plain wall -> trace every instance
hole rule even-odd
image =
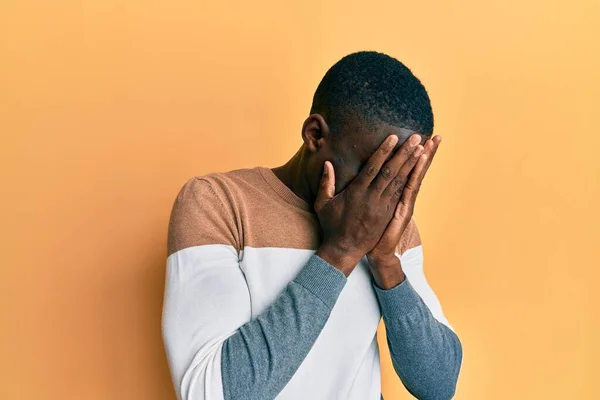
[[[175,399],[160,335],[167,223],[172,202],[182,184],[193,175],[259,165],[272,167],[284,163],[301,144],[300,129],[316,87],[325,71],[342,56],[357,50],[372,49],[388,53],[406,63],[424,83],[433,101],[436,130],[445,139],[421,192],[415,216],[423,238],[426,274],[464,345],[464,361],[456,399],[600,399],[597,381],[599,366],[600,169],[598,115],[600,96],[600,3],[596,1],[370,1],[237,2],[106,0],[37,2],[5,0],[0,3],[0,246],[0,399]],[[381,331],[384,396],[388,399],[411,399],[393,372]]]

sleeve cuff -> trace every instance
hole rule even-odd
[[[409,314],[420,305],[424,302],[410,283],[407,277],[403,282],[391,289],[386,290],[379,288],[373,281],[373,286],[377,296],[381,309],[382,315],[386,318],[400,318]]]
[[[331,309],[335,304],[339,295],[346,284],[347,279],[345,275],[340,271],[315,254],[313,254],[308,261],[298,274],[293,281],[301,285],[320,299]]]

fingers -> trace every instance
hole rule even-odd
[[[391,182],[395,181],[401,168],[410,162],[410,166],[404,177],[405,178],[403,182],[406,182],[408,174],[418,159],[418,155],[414,160],[412,156],[417,149],[422,148],[419,144],[421,140],[421,136],[414,134],[407,140],[403,144],[383,167],[373,183],[373,187],[377,192],[381,193],[389,186]]]
[[[399,170],[383,191],[382,196],[394,196],[397,202],[401,197],[402,191],[406,184],[413,169],[424,152],[425,151],[424,146],[418,145],[411,154],[408,155],[408,159],[401,165]]]
[[[430,147],[429,149],[425,149],[425,153],[429,154],[428,158],[428,162],[426,166],[426,170],[428,170],[430,166],[442,140],[442,136],[437,135],[436,136],[429,140],[426,144],[430,143]]]
[[[422,175],[420,184],[424,178],[431,164],[439,146],[441,142],[441,136],[438,135],[431,139],[427,140],[424,147],[424,153],[427,157],[427,161],[423,166],[423,171],[421,171]]]
[[[372,181],[376,178],[383,164],[396,145],[398,138],[396,135],[389,135],[386,139],[369,159],[356,177],[351,183],[362,187],[366,187],[370,185]]]
[[[402,213],[412,215],[417,196],[419,192],[422,182],[430,166],[441,141],[441,136],[437,136],[425,143],[425,152],[420,157],[411,173],[409,178],[402,192],[400,201]]]
[[[315,210],[318,211],[329,201],[335,196],[335,175],[333,166],[331,162],[325,160],[324,167],[322,177],[319,184],[319,189],[315,203]]]

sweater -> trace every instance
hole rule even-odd
[[[411,219],[396,248],[406,279],[396,287],[385,291],[375,285],[365,256],[348,277],[315,254],[320,244],[319,221],[311,206],[292,191],[268,168],[258,167],[194,177],[185,183],[174,203],[169,224],[167,265],[162,322],[162,334],[177,399],[186,400],[278,399],[285,400],[313,399],[376,400],[381,399],[381,371],[376,331],[382,316],[386,327],[387,341],[395,370],[407,390],[419,399],[448,399],[453,396],[462,360],[462,349],[459,339],[445,317],[439,302],[424,276],[421,240],[415,222]]]

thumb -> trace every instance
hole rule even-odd
[[[332,163],[328,161],[325,161],[322,175],[319,186],[319,189],[315,203],[315,210],[319,210],[329,201],[334,197],[335,193],[335,178],[334,169]]]

